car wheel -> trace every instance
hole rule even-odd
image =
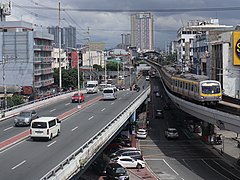
[[[139,169],[143,168],[142,167],[142,165],[141,164],[137,164],[136,168]]]
[[[58,137],[60,133],[60,130],[58,128],[57,135]]]
[[[51,134],[49,138],[50,142],[53,138],[53,135]]]

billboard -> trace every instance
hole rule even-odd
[[[236,31],[234,32],[233,33],[233,65],[240,65],[240,31]]]

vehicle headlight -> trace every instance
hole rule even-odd
[[[204,97],[202,96],[199,98],[204,99]]]

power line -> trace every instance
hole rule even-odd
[[[207,7],[205,8],[176,8],[172,9],[168,8],[164,9],[130,9],[132,10],[126,9],[90,9],[72,8],[61,8],[61,11],[72,11],[89,12],[110,12],[114,13],[125,12],[157,12],[161,13],[178,12],[197,12],[216,11],[239,11],[240,9],[240,7]],[[57,11],[58,9],[59,8],[48,7],[44,7],[26,6],[17,6],[19,5],[15,6],[19,8],[35,9],[48,10],[52,10]]]

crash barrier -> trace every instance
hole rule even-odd
[[[68,96],[72,93],[78,91],[67,91],[69,92],[64,92],[60,93],[45,97],[35,100],[24,103],[7,109],[1,111],[0,116],[0,121],[8,118],[12,116],[14,116],[21,111],[31,108],[33,108],[37,106],[40,106],[44,104],[49,102],[53,102],[56,99],[60,97]],[[85,90],[81,90],[81,92],[85,92]]]
[[[122,111],[104,127],[94,136],[92,137],[84,144],[60,163],[40,179],[43,180],[49,180],[47,179],[56,180],[60,180],[69,179],[78,173],[85,170],[85,167],[97,153],[114,135],[125,123],[128,119],[136,110],[148,97],[150,93],[150,87],[148,87],[143,91],[141,91],[137,97]]]

